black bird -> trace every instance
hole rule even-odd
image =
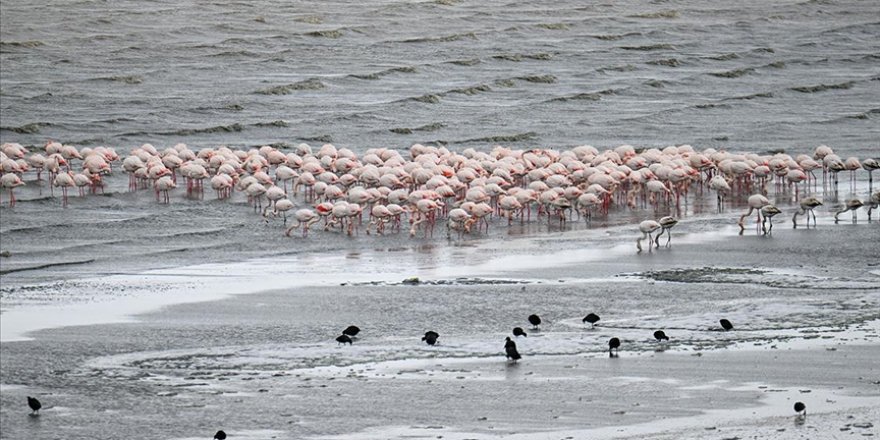
[[[800,402],[796,402],[794,405],[794,410],[798,413],[803,413],[802,416],[805,417],[806,415],[806,407],[804,403]]]
[[[515,327],[513,330],[513,335],[517,337],[520,336],[522,336],[527,337],[527,333],[520,327]]]
[[[41,408],[42,406],[38,399],[34,398],[34,397],[29,396],[27,397],[28,405],[32,411],[32,414],[36,414]]]
[[[656,330],[653,335],[654,337],[658,342],[664,340],[668,341],[669,337],[665,334],[665,332],[661,330]]]
[[[614,349],[619,351],[620,343],[621,345],[620,340],[616,337],[614,337],[609,340],[609,355],[610,357],[614,357]]]
[[[351,337],[355,337],[360,331],[359,327],[352,325],[343,330],[343,335],[346,335]]]
[[[720,322],[721,325],[725,331],[728,331],[733,329],[733,325],[732,324],[729,320],[725,319],[721,319]]]
[[[508,359],[512,359],[514,363],[518,360],[521,359],[521,355],[518,353],[515,342],[508,337],[506,339],[505,346],[506,356]]]
[[[427,344],[432,346],[436,344],[438,337],[439,339],[439,334],[433,331],[429,331],[424,334],[424,335],[421,339],[421,340],[426,342]]]
[[[352,346],[352,338],[347,335],[344,334],[339,336],[336,339],[337,342],[341,344],[347,343]]]
[[[227,437],[226,433],[222,430],[218,430],[214,437],[213,436],[214,440],[225,440]]]
[[[583,318],[582,322],[587,323],[587,322],[591,324],[591,328],[600,320],[599,316],[593,313],[589,313],[586,317]]]
[[[528,321],[532,324],[534,329],[538,329],[537,328],[541,323],[541,319],[538,315],[534,314],[533,314],[528,317]]]

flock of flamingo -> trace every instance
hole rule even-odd
[[[323,220],[323,229],[355,233],[366,220],[366,233],[399,232],[403,216],[408,216],[410,237],[420,232],[432,236],[437,220],[444,221],[448,231],[464,234],[489,228],[491,217],[523,222],[544,216],[550,221],[566,222],[579,216],[589,222],[595,214],[607,215],[610,209],[678,207],[691,191],[707,188],[716,193],[719,213],[723,210],[725,197],[748,195],[749,211],[741,216],[738,224],[757,211],[757,224],[766,235],[772,231],[772,217],[782,212],[765,197],[772,182],[777,194],[788,193],[800,205],[792,219],[796,228],[798,215],[815,218],[813,209],[823,204],[818,197],[818,172],[822,173],[822,191],[832,191],[836,199],[839,172],[847,173],[851,192],[856,191],[856,171],[868,172],[869,197],[846,199],[842,212],[853,211],[866,206],[870,222],[871,210],[880,204],[880,191],[874,193],[872,173],[880,167],[880,160],[838,157],[829,146],[817,146],[813,155],[734,153],[710,148],[699,151],[688,145],[638,150],[629,144],[602,151],[588,145],[561,151],[550,149],[513,149],[497,146],[486,153],[469,148],[459,153],[444,148],[414,144],[407,153],[385,148],[369,149],[360,157],[349,149],[326,144],[316,150],[304,143],[286,153],[270,146],[247,149],[223,147],[192,150],[182,143],[160,151],[151,144],[143,144],[121,160],[122,170],[129,175],[129,191],[152,188],[160,203],[171,203],[169,193],[177,188],[180,177],[185,181],[187,198],[203,198],[206,179],[219,199],[228,199],[238,190],[267,222],[281,216],[287,237],[300,228],[306,237],[313,224]],[[4,143],[0,149],[0,184],[9,191],[9,207],[16,205],[14,189],[25,184],[24,175],[32,170],[36,175],[30,184],[41,185],[46,171],[52,196],[56,187],[62,191],[62,206],[68,206],[68,191],[76,187],[81,195],[103,191],[104,180],[120,157],[112,147],[80,148],[50,140],[41,151],[32,151],[16,143]],[[641,252],[641,241],[647,238],[653,247],[659,247],[661,234],[676,225],[677,219],[671,216],[640,222],[637,248]],[[294,210],[295,224],[286,228],[288,211]]]

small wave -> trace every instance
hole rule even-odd
[[[25,41],[0,41],[0,51],[5,51],[8,49],[15,49],[19,48],[30,49],[40,47],[45,45],[45,43],[41,41],[37,40],[27,40]]]
[[[516,77],[513,79],[532,83],[540,83],[551,84],[557,82],[557,78],[553,75],[536,75]]]
[[[725,108],[730,108],[730,104],[714,103],[705,103],[703,104],[698,104],[694,105],[694,108],[701,109]]]
[[[402,67],[397,67],[374,73],[366,74],[352,74],[348,76],[359,79],[370,80],[377,80],[382,77],[396,73],[416,73],[417,71],[416,67],[410,66],[406,66]]]
[[[601,73],[608,72],[628,72],[637,70],[636,66],[629,64],[625,65],[617,66],[602,67],[597,69],[596,71]]]
[[[567,30],[571,27],[565,23],[541,23],[534,26],[536,27],[549,30]]]
[[[324,30],[307,32],[303,35],[313,37],[329,38],[334,39],[340,38],[345,35],[342,30],[338,29],[331,30]]]
[[[729,98],[726,99],[730,100],[749,100],[761,98],[772,98],[773,94],[769,92],[765,92],[767,93],[760,93],[754,94],[735,97]]]
[[[434,3],[445,6],[452,6],[460,3],[464,0],[434,0]]]
[[[103,77],[95,78],[95,80],[102,81],[118,82],[128,84],[140,84],[144,81],[143,77],[135,75],[126,75],[122,76],[115,76]]]
[[[489,142],[493,143],[516,142],[526,141],[535,139],[538,135],[534,132],[527,132],[525,133],[521,133],[510,135],[501,135],[491,136],[479,138],[469,139],[463,142]]]
[[[481,60],[477,59],[467,59],[465,60],[454,60],[446,62],[448,63],[461,66],[471,66],[476,65],[481,63]]]
[[[583,100],[590,101],[596,101],[600,100],[603,95],[611,95],[615,94],[615,91],[611,89],[606,89],[597,92],[585,93],[580,93],[572,95],[553,98],[544,102],[558,102],[579,101]]]
[[[452,42],[461,40],[466,39],[470,39],[475,40],[478,38],[474,32],[468,32],[466,33],[454,34],[446,36],[434,37],[421,37],[403,40],[399,42],[404,43],[421,43],[444,42]]]
[[[737,69],[729,71],[723,72],[710,72],[709,75],[721,78],[738,78],[749,74],[754,72],[756,70],[753,68],[740,68],[742,69]]]
[[[850,89],[855,83],[855,81],[848,81],[848,82],[837,84],[821,84],[814,86],[810,86],[794,87],[789,90],[791,90],[803,93],[815,93],[829,90],[840,89]]]
[[[285,95],[302,90],[319,90],[325,88],[325,86],[318,78],[312,78],[295,83],[272,87],[256,91],[257,94],[270,95]]]
[[[663,88],[670,84],[672,84],[668,81],[661,80],[651,79],[653,80],[646,81],[644,84],[650,87],[657,88]]]
[[[173,131],[160,133],[161,135],[184,136],[188,136],[196,134],[221,133],[226,133],[239,132],[243,131],[243,126],[237,122],[229,125],[222,125],[204,128],[186,129],[181,129]]]
[[[490,92],[491,88],[487,85],[483,84],[484,85],[479,85],[470,87],[454,89],[449,90],[447,93],[451,93],[462,94],[471,96],[479,93],[486,92]]]
[[[667,50],[675,50],[675,47],[673,45],[665,43],[658,43],[658,44],[638,46],[621,46],[620,49],[634,51],[644,51]]]
[[[775,50],[771,48],[757,48],[753,50],[752,51],[752,52],[759,53],[775,53]]]
[[[439,130],[447,126],[446,124],[440,123],[433,123],[414,128],[395,128],[388,130],[391,132],[397,134],[412,134],[415,132],[431,132]]]
[[[317,16],[308,16],[304,17],[299,17],[294,19],[295,22],[297,22],[309,24],[315,24],[315,25],[323,23],[323,19],[321,17]]]
[[[869,119],[873,116],[880,115],[880,108],[874,108],[862,113],[857,114],[848,116],[845,118],[852,119],[865,120]]]
[[[680,15],[678,11],[674,10],[668,10],[664,11],[660,11],[651,13],[647,13],[632,15],[628,16],[631,18],[636,18],[659,19],[667,19],[678,18]]]
[[[726,54],[725,54],[714,56],[707,57],[708,59],[720,61],[725,61],[739,59],[740,57],[738,54],[734,53],[728,53]]]
[[[779,62],[775,62],[767,64],[765,67],[774,68],[778,69],[785,68],[786,64],[782,61],[777,61]]]
[[[619,34],[613,34],[593,35],[592,38],[604,41],[613,41],[620,40],[627,37],[632,36],[638,36],[643,34],[636,32],[631,32],[633,33]]]
[[[667,58],[669,59],[664,59],[649,61],[645,64],[653,65],[657,65],[669,67],[677,67],[681,64],[679,60],[675,58]]]
[[[264,122],[258,122],[253,124],[253,126],[260,127],[288,127],[289,125],[290,124],[286,121],[282,120],[274,120],[276,121]]]
[[[47,122],[36,122],[27,124],[17,127],[6,127],[0,126],[0,130],[4,130],[9,131],[20,134],[38,134],[42,128],[50,127],[54,125]]]
[[[407,98],[406,98],[401,101],[414,101],[423,103],[434,104],[438,104],[441,100],[441,96],[437,94],[428,94],[420,96]]]
[[[299,139],[305,142],[322,143],[332,143],[333,139],[331,135],[325,134],[326,135],[321,135],[310,137],[303,137]]]
[[[520,62],[527,59],[530,60],[539,60],[543,61],[552,59],[552,55],[548,53],[539,53],[535,54],[505,54],[495,55],[491,57],[494,59],[504,61]]]

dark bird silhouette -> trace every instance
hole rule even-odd
[[[532,324],[534,329],[538,329],[536,328],[542,323],[541,319],[538,315],[534,314],[533,314],[528,317],[528,321]]]
[[[614,337],[609,340],[609,357],[614,357],[614,350],[619,350],[620,344],[621,346],[620,340],[616,337]]]
[[[213,436],[214,440],[225,440],[227,437],[226,433],[222,430],[218,430],[214,437]]]
[[[346,335],[351,337],[355,337],[360,331],[359,327],[352,325],[343,330],[343,335]]]
[[[426,342],[427,344],[432,346],[436,344],[438,337],[439,339],[439,334],[433,331],[429,331],[424,334],[424,335],[421,339],[421,340]]]
[[[665,333],[665,332],[661,330],[656,330],[653,335],[656,340],[659,341],[666,340],[668,342],[669,338]]]
[[[732,324],[729,320],[725,319],[721,319],[720,322],[721,325],[725,331],[728,331],[733,329],[733,325]]]
[[[513,335],[517,337],[520,336],[522,336],[527,337],[527,333],[520,327],[515,327],[513,330]]]
[[[517,360],[521,359],[521,355],[518,353],[515,342],[508,337],[507,336],[505,344],[506,358],[513,360],[514,364]]]
[[[33,397],[29,396],[27,397],[28,405],[32,411],[32,414],[36,414],[41,408],[42,406],[39,400]]]
[[[599,316],[593,313],[590,313],[584,317],[582,321],[582,322],[591,324],[591,328],[600,320]]]
[[[806,415],[806,407],[804,403],[800,402],[796,402],[794,405],[794,409],[796,413],[802,413],[801,416],[805,417]]]
[[[352,346],[352,338],[347,335],[344,334],[339,336],[336,339],[337,342],[341,344],[347,343]]]

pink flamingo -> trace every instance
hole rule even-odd
[[[639,225],[639,231],[642,232],[642,236],[637,239],[637,248],[639,253],[642,253],[641,241],[647,237],[649,244],[649,249],[650,251],[652,240],[651,234],[661,228],[663,228],[659,222],[652,220],[644,220]]]
[[[812,214],[814,226],[816,225],[816,218],[815,214],[813,210],[817,207],[824,205],[821,201],[814,197],[807,197],[800,202],[800,206],[799,210],[795,212],[792,218],[792,220],[795,229],[797,226],[796,219],[798,215],[802,215],[806,214],[807,218],[807,226],[809,229],[810,214]]]
[[[757,210],[757,225],[760,226],[761,220],[760,213],[761,213],[760,209],[770,204],[769,200],[764,196],[760,194],[754,194],[748,198],[749,211],[744,214],[739,218],[738,224],[741,228],[741,232],[745,229],[744,224],[744,219],[750,215],[753,211]]]
[[[63,207],[68,207],[68,188],[71,188],[75,186],[75,183],[72,172],[69,171],[65,173],[58,173],[54,178],[52,183],[53,187],[61,187],[63,194]]]
[[[319,220],[319,215],[312,210],[303,208],[294,213],[294,217],[298,221],[284,232],[286,236],[290,236],[292,231],[301,227],[303,228],[303,237],[307,237],[310,226]]]
[[[16,200],[15,196],[13,191],[15,187],[26,185],[17,174],[11,173],[0,175],[0,186],[7,189],[9,193],[10,200],[9,205],[10,208],[15,206]]]

